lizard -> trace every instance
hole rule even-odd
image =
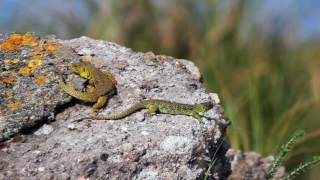
[[[192,105],[188,104],[184,104],[170,101],[155,99],[149,99],[147,100],[143,100],[131,106],[126,110],[117,114],[110,115],[106,116],[86,117],[81,118],[74,121],[80,121],[85,119],[104,120],[118,120],[123,118],[139,110],[144,109],[148,109],[148,110],[147,114],[160,113],[164,114],[179,115],[186,115],[194,117],[199,123],[203,123],[202,118],[199,113],[202,113],[212,108],[213,104],[210,102],[201,103]]]
[[[115,86],[117,82],[116,81],[111,73],[101,71],[91,64],[87,62],[82,62],[78,63],[71,63],[70,68],[73,72],[86,79],[88,79],[88,86],[86,87],[86,91],[79,91],[70,86],[65,83],[63,78],[60,74],[59,86],[68,94],[75,98],[88,102],[96,102],[92,107],[95,112],[99,111],[99,109],[105,105],[108,99],[114,92]]]

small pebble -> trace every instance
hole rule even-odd
[[[75,124],[71,123],[67,125],[67,128],[70,130],[75,130],[76,128],[75,129]]]
[[[142,131],[141,134],[146,136],[150,134],[150,133],[146,131]]]
[[[39,167],[38,170],[39,172],[43,172],[45,169],[45,167]]]

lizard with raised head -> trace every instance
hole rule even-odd
[[[111,73],[101,71],[91,64],[87,62],[82,62],[78,63],[74,63],[70,65],[70,69],[75,73],[88,80],[88,86],[86,87],[86,91],[79,91],[75,89],[72,86],[66,85],[62,76],[60,76],[59,85],[64,91],[73,97],[88,102],[96,102],[92,107],[94,111],[99,111],[99,109],[105,105],[109,97],[114,93],[116,81]]]
[[[174,102],[163,100],[153,99],[149,99],[151,100],[143,100],[133,105],[126,110],[120,113],[112,115],[104,116],[96,116],[86,117],[75,120],[76,121],[80,121],[85,119],[104,120],[116,120],[121,119],[139,110],[144,109],[148,109],[148,114],[157,113],[169,114],[174,115],[186,115],[194,117],[200,123],[202,123],[202,116],[198,113],[202,113],[212,108],[213,104],[210,102],[201,103],[192,105],[188,104],[185,104]]]

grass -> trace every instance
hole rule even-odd
[[[222,139],[218,145],[215,151],[211,160],[211,164],[210,162],[208,169],[207,167],[207,170],[205,174],[204,180],[207,180],[209,177],[212,171],[212,169],[214,166],[217,160],[217,154],[219,151],[221,147],[224,142],[224,139]]]
[[[273,162],[270,170],[268,173],[268,179],[272,179],[274,176],[279,167],[283,161],[284,157],[286,156],[288,152],[292,150],[294,142],[295,144],[297,140],[297,139],[303,136],[305,132],[299,131],[295,133],[286,141],[286,142],[281,145],[277,153]]]
[[[308,169],[309,169],[315,166],[320,164],[320,156],[315,156],[310,160],[308,160],[300,164],[294,169],[285,176],[285,180],[290,180],[294,178]]]
[[[288,140],[283,143],[280,147],[272,163],[271,168],[268,173],[268,179],[273,179],[274,176],[280,165],[282,164],[283,160],[287,154],[288,153],[293,149],[294,144],[296,144],[298,138],[300,138],[304,136],[304,132],[300,130],[301,131],[297,131],[292,135],[290,136]],[[295,177],[308,169],[312,168],[312,167],[317,165],[320,164],[320,156],[315,156],[311,159],[309,160],[304,161],[306,162],[301,163],[295,168],[287,173],[284,178],[286,180],[294,179]]]

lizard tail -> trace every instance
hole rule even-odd
[[[120,113],[108,115],[106,116],[98,116],[93,119],[97,120],[116,120],[121,119],[141,109],[147,108],[146,107],[145,103],[146,102],[142,101],[140,102],[139,102],[131,106],[126,110]]]
[[[118,120],[123,118],[141,109],[147,108],[146,107],[146,102],[147,101],[143,100],[131,106],[126,110],[120,113],[116,114],[109,115],[105,116],[94,116],[84,117],[73,121],[77,121],[78,122],[86,119],[99,120]]]

